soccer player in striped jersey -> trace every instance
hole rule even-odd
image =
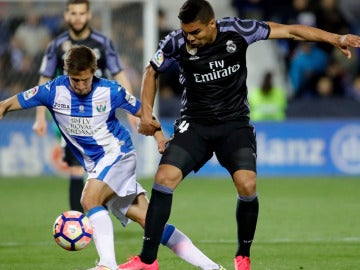
[[[96,76],[105,78],[109,75],[126,88],[129,93],[133,92],[129,81],[124,71],[120,57],[112,41],[106,36],[90,27],[90,22],[92,17],[89,0],[68,0],[66,4],[66,9],[64,13],[64,19],[68,26],[68,30],[62,33],[50,42],[44,55],[40,70],[39,86],[59,75],[63,75],[64,58],[65,52],[74,45],[84,45],[93,49],[96,54],[98,63],[97,64]],[[80,201],[81,193],[84,186],[84,171],[80,163],[62,139],[63,151],[63,158],[69,167],[69,200],[71,210],[83,211]],[[42,136],[47,132],[47,124],[45,115],[46,107],[36,107],[36,119],[32,129],[39,135]],[[137,119],[128,114],[128,119],[131,127],[135,129],[137,123]]]
[[[141,253],[132,260],[119,267],[132,270],[149,269],[156,259],[163,228],[170,216],[173,193],[176,188],[191,171],[197,171],[215,154],[221,165],[229,172],[237,192],[236,208],[237,236],[238,245],[235,253],[234,264],[236,270],[250,270],[250,249],[255,233],[259,206],[256,188],[256,140],[254,127],[250,124],[246,80],[247,76],[246,53],[248,46],[259,40],[287,38],[299,41],[326,42],[336,47],[347,57],[351,57],[350,47],[360,47],[360,37],[355,35],[340,35],[301,25],[287,25],[250,19],[230,18],[216,19],[211,5],[205,0],[188,0],[181,6],[179,16],[181,28],[172,32],[159,43],[158,49],[144,72],[141,94],[143,110],[138,131],[145,135],[152,135],[156,129],[151,120],[153,104],[155,99],[158,74],[165,71],[174,61],[178,62],[180,70],[180,81],[183,87],[181,117],[175,122],[175,133],[166,148],[155,176],[155,180],[152,190],[145,228]]]
[[[148,206],[146,192],[136,180],[136,154],[129,132],[116,117],[115,112],[118,108],[125,110],[135,116],[141,117],[141,104],[139,100],[130,94],[119,84],[115,81],[96,77],[97,61],[95,53],[87,46],[74,46],[68,50],[65,57],[64,66],[67,75],[59,76],[55,79],[16,95],[0,103],[0,120],[9,111],[31,108],[37,106],[45,106],[50,112],[61,133],[71,150],[86,170],[88,177],[82,194],[81,203],[89,218],[94,231],[93,235],[96,248],[100,259],[97,266],[92,270],[113,270],[118,269],[115,256],[113,225],[108,208],[125,227],[132,219],[144,227],[145,218]],[[172,225],[166,224],[163,229],[162,243],[168,247],[181,258],[193,265],[205,270],[220,269],[225,269],[208,258],[194,245],[188,237]],[[154,137],[158,144],[159,153],[163,152],[167,140],[161,130],[159,122],[154,119],[152,124],[157,127]]]

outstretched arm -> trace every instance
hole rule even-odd
[[[44,106],[37,106],[36,109],[35,121],[32,128],[35,133],[40,136],[44,136],[46,134],[47,130],[46,112],[47,108]],[[40,85],[44,84],[52,78],[41,76],[40,77],[38,85]]]
[[[17,110],[23,109],[22,108],[18,100],[17,95],[15,95],[7,99],[0,102],[0,119],[1,119],[5,116],[7,112]]]
[[[345,35],[341,35],[334,33],[328,32],[317,28],[301,25],[289,25],[281,24],[273,22],[267,22],[271,29],[269,39],[292,39],[298,41],[323,42],[329,43],[336,47],[345,55],[349,58],[351,58],[351,53],[350,48],[360,48],[360,37],[356,35],[349,34]]]

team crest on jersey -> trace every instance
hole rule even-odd
[[[79,112],[83,113],[85,110],[84,106],[82,105],[80,105],[79,108]]]
[[[34,88],[28,90],[23,93],[24,99],[27,100],[28,100],[37,94],[38,90],[38,87],[34,87]]]
[[[160,67],[162,64],[164,60],[163,50],[162,52],[162,50],[158,50],[153,57],[152,61],[154,62],[157,67]]]
[[[231,40],[228,40],[226,43],[227,47],[226,48],[227,52],[232,53],[234,53],[236,51],[237,47],[235,43]]]
[[[103,102],[95,103],[97,112],[102,113],[100,112],[104,112],[106,111],[107,105],[106,101]]]

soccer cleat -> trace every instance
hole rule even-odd
[[[235,270],[251,270],[250,265],[250,261],[249,257],[245,256],[236,256],[234,260]]]
[[[146,264],[142,262],[139,256],[134,256],[136,257],[129,258],[131,259],[127,262],[123,264],[119,265],[119,270],[159,270],[159,267],[158,260],[156,260],[151,264]]]
[[[89,270],[110,270],[112,269],[105,266],[96,266],[96,267],[88,269]]]

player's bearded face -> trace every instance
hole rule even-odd
[[[84,23],[70,23],[69,21],[68,25],[71,30],[72,31],[77,35],[78,35],[84,31],[84,30],[88,28],[89,23],[88,21]]]
[[[215,19],[212,19],[208,24],[204,24],[199,21],[200,20],[186,24],[182,23],[181,26],[184,35],[191,47],[195,48],[202,47],[213,42],[215,40],[217,32],[216,24]]]
[[[89,68],[87,70],[79,72],[79,73],[75,75],[69,74],[70,85],[70,89],[76,94],[79,95],[84,96],[90,93],[92,89],[93,75],[94,77],[94,75]]]
[[[64,17],[66,22],[67,22],[69,29],[78,35],[88,28],[90,19],[91,19],[91,14],[86,4],[72,4],[68,6],[68,9]]]

